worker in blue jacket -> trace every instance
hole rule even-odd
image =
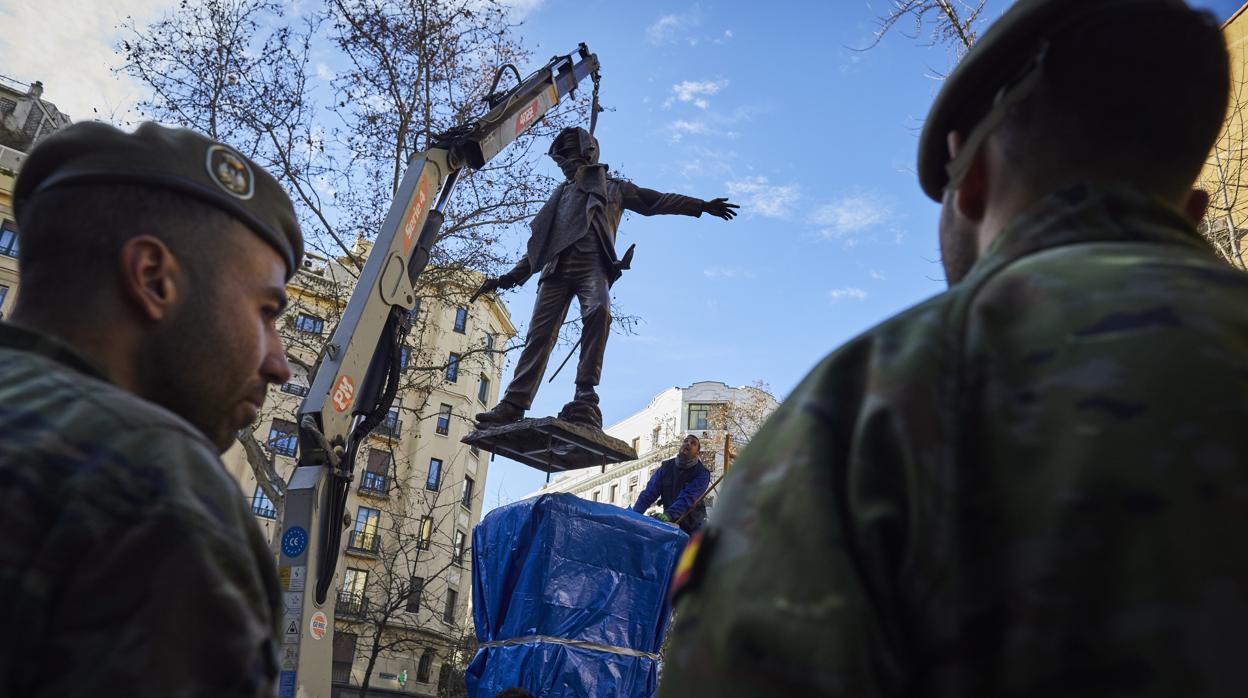
[[[663,462],[660,467],[652,476],[632,508],[637,513],[644,513],[658,499],[664,510],[655,517],[669,523],[678,523],[681,529],[690,534],[704,526],[707,517],[705,504],[701,499],[710,482],[710,472],[700,459],[700,441],[696,436],[690,435],[685,437],[676,457]]]

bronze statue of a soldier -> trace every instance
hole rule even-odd
[[[700,217],[703,212],[730,221],[739,207],[722,197],[707,201],[677,194],[660,193],[608,175],[608,165],[599,163],[599,142],[584,128],[566,128],[555,138],[548,152],[566,176],[531,223],[531,233],[526,252],[513,269],[497,279],[487,279],[477,294],[521,285],[535,273],[540,272],[538,292],[524,348],[504,397],[494,408],[475,416],[480,429],[519,421],[532,404],[560,328],[574,296],[579,300],[583,325],[574,399],[562,408],[559,419],[601,429],[602,419],[596,387],[600,380],[603,357],[611,323],[609,287],[627,266],[629,254],[621,261],[615,250],[616,232],[624,209],[645,215],[676,214]]]

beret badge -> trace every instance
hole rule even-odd
[[[211,179],[228,193],[240,199],[250,199],[254,193],[254,179],[249,165],[243,158],[225,146],[214,144],[208,148],[206,166]]]

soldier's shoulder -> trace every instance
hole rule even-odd
[[[0,390],[0,401],[8,411],[30,415],[29,425],[60,429],[68,436],[79,438],[93,437],[108,441],[121,440],[129,433],[145,431],[149,437],[175,441],[184,441],[211,449],[212,445],[201,432],[173,412],[104,380],[69,367],[53,359],[28,352],[0,349],[0,360],[7,368],[0,370],[4,385]]]

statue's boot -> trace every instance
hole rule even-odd
[[[602,427],[602,414],[598,404],[600,399],[592,386],[588,387],[578,386],[573,400],[565,405],[559,413],[558,418],[564,421],[585,425],[601,431]]]
[[[513,423],[523,418],[525,411],[524,409],[504,399],[491,409],[477,414],[475,418],[478,428],[485,428]]]

